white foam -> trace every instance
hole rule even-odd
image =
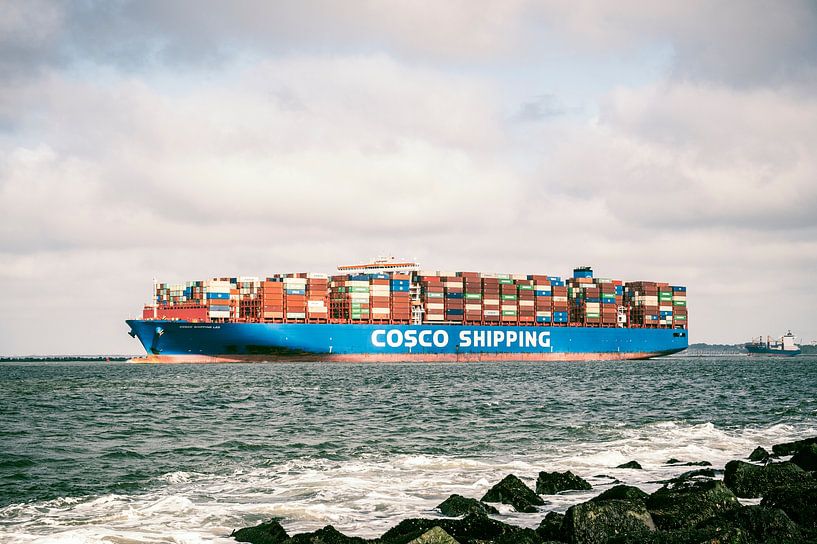
[[[252,525],[271,517],[283,517],[282,525],[291,533],[314,530],[330,523],[346,534],[368,537],[377,536],[407,517],[435,516],[434,507],[454,492],[477,499],[508,473],[514,473],[533,487],[538,471],[569,470],[589,480],[595,489],[588,492],[573,492],[543,497],[547,503],[538,514],[521,514],[499,504],[500,519],[533,528],[548,510],[562,511],[610,487],[615,481],[600,475],[608,475],[651,492],[661,486],[655,481],[668,478],[696,467],[664,465],[671,456],[684,461],[708,460],[718,469],[731,459],[745,457],[757,444],[765,446],[817,433],[816,429],[786,425],[736,430],[722,429],[710,423],[695,424],[667,421],[636,428],[618,427],[619,438],[603,443],[551,444],[520,455],[478,459],[437,455],[365,456],[346,462],[316,459],[296,459],[278,464],[269,463],[258,467],[239,467],[230,474],[218,475],[174,471],[157,479],[161,484],[142,494],[71,498],[12,505],[0,509],[0,542],[43,543],[96,543],[137,544],[159,542],[186,544],[234,542],[228,535],[235,528]],[[639,461],[645,470],[614,469],[616,465],[633,459]]]

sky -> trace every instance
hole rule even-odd
[[[592,265],[598,277],[661,281],[688,286],[691,342],[735,343],[792,330],[804,342],[817,341],[817,9],[814,1],[694,0],[659,2],[586,0],[418,1],[94,1],[0,0],[0,282],[4,287],[0,327],[0,355],[139,353],[142,347],[128,336],[124,319],[139,315],[154,282],[298,271],[333,272],[336,267],[388,254],[414,259],[429,269],[569,275],[574,266]]]

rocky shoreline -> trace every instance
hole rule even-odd
[[[234,531],[231,536],[237,541],[255,544],[539,544],[556,543],[579,544],[635,544],[639,543],[672,544],[760,544],[817,543],[817,436],[803,440],[774,445],[771,452],[758,447],[743,460],[731,460],[722,470],[713,468],[705,461],[685,462],[670,458],[666,465],[696,467],[662,483],[662,487],[650,495],[637,487],[619,483],[587,501],[570,507],[565,513],[547,512],[536,529],[518,527],[492,518],[499,513],[490,503],[506,504],[519,512],[536,513],[545,503],[541,496],[593,489],[588,482],[570,472],[539,472],[534,490],[513,474],[506,476],[479,499],[453,495],[436,507],[442,517],[405,519],[376,539],[345,536],[330,525],[313,532],[288,535],[277,519]],[[631,461],[615,468],[641,469],[638,461]],[[759,500],[759,504],[742,505],[738,498]]]

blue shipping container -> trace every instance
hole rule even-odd
[[[303,289],[285,289],[285,293],[288,295],[303,295],[305,294],[305,290]]]
[[[227,300],[231,297],[229,293],[207,293],[207,298],[210,299],[222,299]]]

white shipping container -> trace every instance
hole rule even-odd
[[[551,312],[547,311],[537,311],[535,315],[539,317],[547,317],[551,316]]]
[[[498,305],[500,302],[500,300],[498,299],[484,299],[483,302],[484,305]]]
[[[205,294],[206,293],[228,293],[230,292],[230,288],[229,286],[223,287],[215,286],[217,287],[209,286],[204,289]]]
[[[307,316],[305,312],[287,312],[286,314],[286,318],[295,319],[303,319]]]
[[[432,303],[430,302],[425,305],[428,310],[444,310],[445,305],[443,304],[445,303]]]
[[[511,279],[516,280],[527,280],[527,275],[513,274],[512,276],[511,274]]]
[[[309,300],[308,302],[307,300],[307,306],[310,308],[325,308],[325,301],[320,300],[322,301]]]
[[[482,304],[478,304],[469,303],[465,304],[465,309],[468,310],[481,310],[482,308]]]
[[[444,315],[442,314],[425,314],[425,320],[428,321],[440,321],[444,320]]]
[[[456,272],[450,271],[444,271],[440,270],[442,271],[438,271],[438,275],[441,276],[456,276]]]
[[[351,292],[353,293],[348,293],[350,299],[353,300],[364,300],[368,301],[369,299],[369,293],[357,293]]]
[[[229,310],[227,311],[209,311],[209,317],[212,318],[230,318],[230,312]]]
[[[368,280],[346,280],[345,283],[346,286],[355,287],[367,287],[370,285],[369,284]]]
[[[482,311],[485,316],[499,316],[501,311],[497,310],[490,310],[486,309]]]
[[[517,305],[515,304],[502,304],[501,306],[501,310],[515,310],[517,309]]]
[[[371,313],[374,314],[383,315],[387,315],[391,312],[389,308],[381,308],[373,307],[375,308],[371,308]]]
[[[552,298],[553,302],[567,302],[568,298],[569,297],[563,296],[553,296]]]
[[[328,279],[329,275],[328,274],[320,273],[308,273],[307,276],[308,279]]]
[[[673,307],[672,305],[663,305],[659,306],[659,311],[672,311]]]
[[[532,300],[520,300],[519,302],[519,306],[534,306],[535,302]]]
[[[438,271],[430,270],[419,270],[417,275],[424,276],[439,276],[441,275]]]

